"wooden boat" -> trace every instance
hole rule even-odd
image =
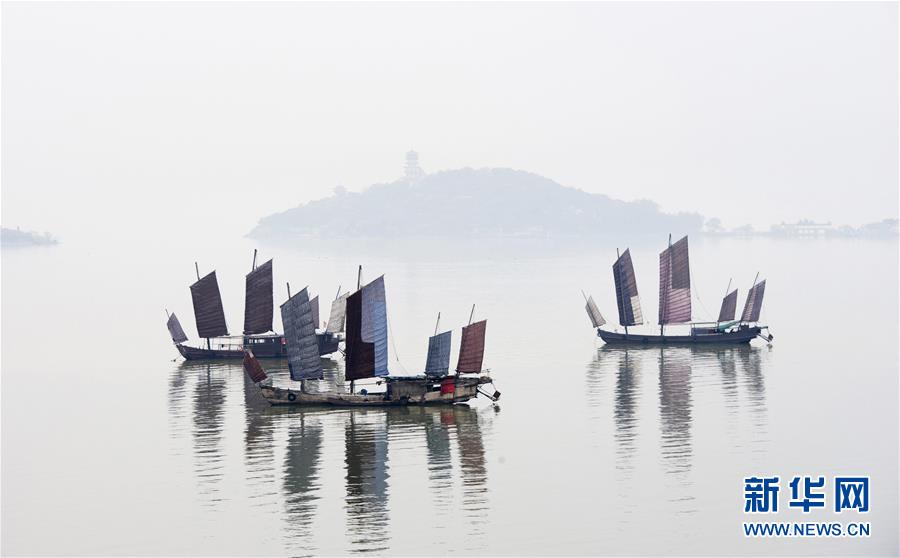
[[[206,347],[186,345],[188,338],[174,313],[168,315],[167,327],[177,350],[187,360],[243,358],[245,348],[251,348],[258,358],[286,358],[287,354],[284,336],[273,331],[273,276],[271,259],[257,267],[255,250],[252,270],[246,275],[244,328],[242,336],[230,336],[226,325],[221,297],[215,271],[201,278],[196,264],[198,281],[190,286],[198,334],[206,340]],[[342,339],[343,313],[346,297],[339,294],[332,304],[330,319],[324,331],[316,332],[319,355],[324,356],[336,352]],[[318,297],[313,298],[315,324],[319,324]]]
[[[597,334],[606,343],[615,344],[667,345],[724,344],[737,344],[748,343],[758,337],[770,342],[773,338],[766,326],[758,323],[766,284],[765,280],[758,282],[758,273],[749,292],[740,320],[735,320],[737,290],[730,291],[730,281],[716,322],[691,322],[691,298],[690,273],[687,235],[673,245],[670,236],[669,245],[660,255],[659,335],[629,332],[628,327],[644,323],[632,260],[629,249],[617,257],[613,267],[619,322],[625,329],[624,333],[602,329],[606,322],[592,297],[585,296],[586,311]],[[689,333],[677,335],[665,334],[665,325],[682,324],[690,326]]]
[[[462,403],[482,394],[494,401],[499,400],[500,392],[489,394],[481,390],[481,386],[493,383],[486,370],[482,370],[486,321],[471,323],[463,328],[459,359],[455,375],[449,375],[450,341],[451,332],[437,333],[430,338],[425,373],[420,376],[389,377],[386,307],[383,275],[347,297],[346,306],[345,380],[350,382],[349,391],[309,389],[309,383],[323,379],[322,367],[315,352],[316,341],[313,335],[312,317],[307,288],[291,297],[281,308],[284,325],[291,380],[300,382],[299,389],[274,387],[251,349],[244,352],[244,370],[260,388],[264,398],[273,405],[392,406]],[[385,385],[385,390],[377,393],[362,389],[356,392],[355,381],[380,377],[379,385]]]

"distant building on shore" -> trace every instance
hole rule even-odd
[[[781,224],[773,225],[770,230],[771,235],[781,236],[802,237],[823,237],[832,232],[834,228],[831,222],[819,223],[804,219],[793,223],[788,223],[782,222]]]
[[[404,175],[407,181],[414,184],[426,174],[419,165],[418,152],[411,150],[406,153],[406,161],[404,171]]]

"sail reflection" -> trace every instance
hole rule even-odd
[[[427,467],[427,495],[416,486],[416,507],[426,503],[429,548],[475,552],[488,546],[489,498],[488,471],[483,429],[493,416],[465,405],[425,407],[395,407],[380,409],[351,409],[272,407],[262,398],[259,388],[243,372],[240,361],[215,363],[190,361],[174,366],[167,383],[172,445],[182,450],[174,456],[192,461],[199,505],[219,508],[232,487],[226,488],[225,478],[244,487],[254,517],[280,517],[282,526],[275,530],[285,538],[274,543],[294,555],[336,554],[365,552],[384,553],[391,550],[391,488],[399,484],[402,494],[426,476],[419,474],[395,476],[391,474],[391,461],[422,462]],[[322,513],[342,506],[345,516],[344,536],[337,539],[322,534]],[[343,369],[338,363],[323,358],[324,382],[309,382],[307,389],[332,389],[326,383],[343,384]],[[266,371],[277,382],[287,382],[290,375],[283,360],[267,361]],[[236,461],[227,452],[237,446],[244,458]],[[232,432],[226,426],[243,422],[243,429]],[[407,510],[410,502],[393,502]]]
[[[691,392],[691,376],[693,359],[696,355],[688,348],[661,348],[659,352],[658,362],[659,366],[659,400],[661,423],[661,450],[664,461],[667,465],[667,473],[689,473],[692,464],[691,429],[691,413],[692,409]]]
[[[764,459],[763,455],[769,442],[768,429],[768,415],[767,411],[765,382],[763,370],[764,357],[769,354],[770,348],[745,348],[737,352],[737,359],[740,365],[743,387],[746,392],[746,396],[752,419],[754,435],[748,442],[753,446],[754,459]],[[762,463],[756,461],[753,465],[761,465]]]
[[[352,410],[345,423],[346,510],[347,516],[347,528],[352,552],[380,552],[388,549],[388,510],[387,506],[388,490],[388,442],[386,417],[384,412],[367,410]]]
[[[195,471],[198,481],[198,491],[206,505],[215,506],[222,500],[219,491],[219,485],[222,480],[224,471],[224,458],[221,447],[226,401],[227,364],[207,363],[198,365],[183,365],[188,369],[197,374],[194,395],[193,435]]]
[[[322,426],[315,416],[302,413],[299,417],[295,417],[288,429],[288,441],[284,469],[284,494],[288,528],[293,538],[301,542],[305,554],[316,554],[316,548],[311,543],[311,527],[316,513],[319,488],[319,466],[323,434]]]
[[[749,434],[749,444],[766,444],[766,401],[763,368],[768,349],[749,346],[719,347],[617,347],[605,346],[598,349],[595,360],[587,365],[588,390],[586,395],[588,406],[601,408],[612,403],[614,425],[613,435],[616,453],[616,468],[622,482],[632,478],[634,455],[638,448],[638,433],[643,422],[652,419],[643,405],[651,404],[652,400],[641,401],[641,378],[657,377],[660,464],[666,475],[667,492],[679,513],[695,512],[691,487],[693,483],[695,405],[712,395],[720,400],[726,421],[724,431],[729,438],[728,447],[739,453],[744,450],[738,424],[744,422],[742,415],[748,415],[754,428]],[[750,446],[750,452],[762,452],[763,448]]]

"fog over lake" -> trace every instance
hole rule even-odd
[[[338,554],[366,550],[395,554],[443,553],[486,554],[893,554],[897,547],[897,318],[890,309],[897,308],[897,241],[691,239],[696,317],[710,317],[731,276],[743,296],[757,269],[769,281],[762,318],[776,337],[771,348],[758,339],[749,347],[717,349],[604,349],[590,328],[579,289],[589,290],[608,317],[615,316],[611,266],[616,246],[532,245],[530,251],[484,241],[481,250],[431,250],[388,245],[330,250],[315,246],[276,248],[235,238],[199,247],[172,243],[146,253],[127,250],[127,245],[65,243],[56,247],[3,252],[3,552],[9,554]],[[454,409],[297,411],[270,408],[237,364],[182,362],[167,336],[163,307],[178,313],[195,343],[188,288],[197,257],[203,272],[216,266],[230,328],[241,327],[244,279],[255,246],[274,261],[277,304],[284,300],[287,280],[330,299],[339,284],[349,285],[360,262],[366,278],[385,273],[390,330],[389,367],[394,375],[420,372],[437,311],[454,336],[454,355],[472,303],[477,317],[488,319],[486,363],[503,394],[496,410],[484,398]],[[752,474],[871,474],[870,539],[752,541],[742,535],[742,477]],[[656,316],[657,244],[631,244],[646,315]],[[780,514],[786,520],[832,521],[831,511],[815,511],[807,517],[792,509]],[[285,364],[264,360],[277,385],[289,385]],[[342,362],[325,365],[328,376],[341,373]],[[850,261],[879,272],[860,275]],[[834,295],[855,284],[853,296]]]

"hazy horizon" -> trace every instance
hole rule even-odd
[[[2,3],[2,221],[4,226],[49,231],[62,237],[113,230],[141,240],[175,226],[188,240],[248,232],[260,218],[329,195],[338,184],[354,191],[401,177],[404,152],[417,149],[424,170],[495,167],[525,170],[573,187],[627,201],[649,199],[666,212],[697,212],[731,227],[749,223],[757,227],[804,218],[857,225],[898,215],[897,5],[893,3],[477,4]]]

